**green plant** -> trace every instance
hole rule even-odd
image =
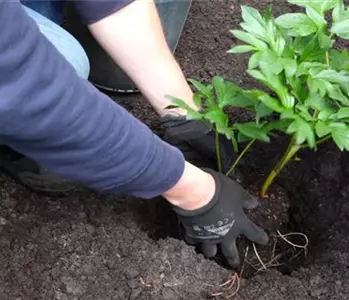
[[[194,95],[195,104],[202,109],[198,112],[188,107],[184,101],[172,97],[173,105],[186,109],[189,117],[213,124],[217,133],[222,133],[231,140],[236,152],[241,141],[249,141],[248,148],[256,139],[269,143],[271,132],[277,130],[291,136],[289,145],[283,156],[267,177],[261,189],[261,197],[265,196],[270,185],[281,170],[295,155],[302,148],[316,149],[319,144],[330,139],[342,150],[349,150],[349,52],[345,50],[335,50],[334,46],[336,39],[349,39],[349,10],[345,8],[343,0],[289,0],[287,2],[303,7],[305,12],[290,13],[274,18],[270,7],[263,15],[257,9],[242,5],[242,17],[241,30],[232,30],[233,37],[245,43],[234,47],[227,52],[235,54],[250,53],[247,73],[259,81],[267,90],[256,89],[246,90],[241,88],[233,82],[225,80],[221,77],[214,77],[211,84],[205,85],[194,80],[189,80],[197,89]],[[229,124],[228,116],[223,110],[228,106],[242,108],[252,112],[251,122]],[[219,150],[217,146],[217,156],[219,161]],[[330,23],[325,16],[331,17]],[[245,148],[241,153],[246,153]]]

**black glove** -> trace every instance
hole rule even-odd
[[[188,162],[200,167],[205,167],[212,168],[217,170],[216,142],[215,133],[213,128],[198,120],[187,120],[185,116],[174,116],[168,115],[163,118],[161,123],[164,127],[165,131],[163,139],[170,144],[180,149]],[[228,171],[237,157],[232,144],[225,136],[220,134],[219,136],[221,160],[222,162],[222,170],[224,173]],[[232,177],[242,179],[240,174],[237,170],[232,175]],[[203,162],[203,158],[208,161]]]
[[[209,258],[214,257],[217,252],[217,246],[220,245],[223,254],[232,268],[239,266],[240,262],[239,256],[236,244],[236,240],[239,235],[243,235],[253,242],[264,245],[268,243],[269,239],[267,234],[260,228],[253,223],[244,213],[243,208],[251,209],[258,206],[258,200],[251,195],[236,182],[224,175],[209,169],[203,169],[214,177],[216,184],[216,191],[214,197],[207,205],[200,209],[192,211],[183,210],[177,207],[173,207],[177,215],[185,230],[185,239],[189,244],[198,245],[203,254]]]

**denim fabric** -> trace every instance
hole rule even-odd
[[[28,15],[33,18],[39,27],[41,32],[55,47],[75,69],[80,76],[86,79],[89,77],[90,70],[90,66],[88,58],[84,50],[80,44],[73,36],[58,25],[44,16],[30,8],[25,6],[23,6]]]

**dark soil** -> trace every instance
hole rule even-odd
[[[212,261],[206,260],[191,247],[178,239],[179,229],[175,217],[162,199],[144,200],[97,194],[81,189],[60,197],[51,197],[30,192],[4,175],[0,175],[0,300],[75,300],[148,299],[210,299],[210,293],[219,291],[218,285],[225,281],[230,272]],[[305,151],[299,154],[301,161],[290,164],[277,180],[271,191],[271,199],[264,200],[260,209],[250,216],[263,227],[268,225],[273,232],[280,227],[283,232],[296,231],[306,233],[310,239],[309,254],[300,267],[286,263],[281,270],[271,269],[242,282],[240,293],[234,298],[241,300],[316,300],[348,300],[349,290],[349,181],[349,155],[329,145],[325,145],[316,153]],[[223,75],[246,86],[254,86],[255,82],[245,75],[246,60],[227,54],[226,50],[234,43],[228,30],[239,26],[240,14],[236,1],[228,0],[220,1],[194,1],[176,56],[187,76],[208,81],[214,75]],[[253,190],[259,185],[256,176],[265,175],[275,163],[287,145],[287,140],[281,140],[266,147],[258,146],[247,156],[244,170],[245,184]],[[139,96],[118,97],[115,99],[161,135],[158,119],[150,106]],[[274,11],[283,12],[293,9],[283,1],[254,0],[239,2],[261,8],[274,3]],[[285,204],[290,203],[289,215],[284,214],[288,206],[280,206],[278,200]],[[223,299],[234,291],[224,290],[224,294],[216,298]]]

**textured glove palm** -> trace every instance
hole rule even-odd
[[[244,212],[243,208],[252,209],[258,205],[258,201],[238,184],[238,183],[227,177],[210,169],[203,169],[214,177],[216,184],[216,190],[213,198],[205,207],[192,211],[188,211],[175,207],[174,208],[185,230],[185,239],[189,244],[198,245],[205,256],[209,258],[215,256],[217,252],[217,247],[220,246],[221,250],[231,267],[236,268],[240,263],[239,255],[236,244],[237,237],[242,234],[250,240],[259,244],[267,244],[269,239],[267,234],[250,220]]]

